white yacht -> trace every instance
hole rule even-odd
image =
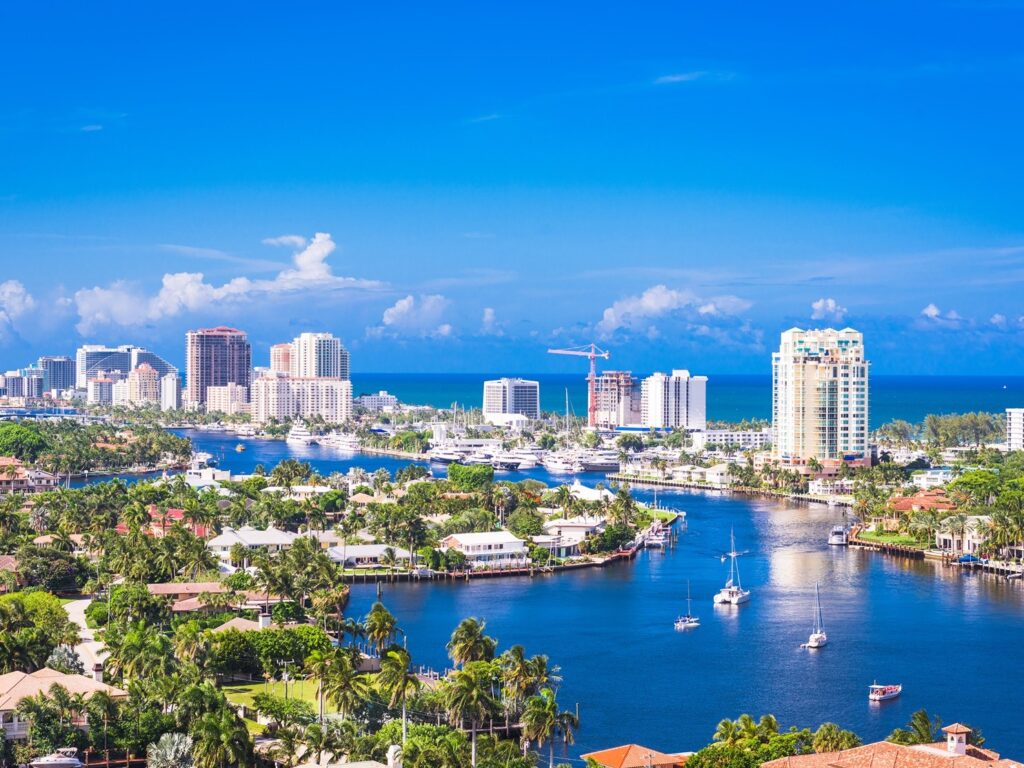
[[[58,749],[53,753],[37,758],[28,764],[33,768],[80,768],[84,765],[77,757],[78,752],[76,748],[71,747]]]
[[[692,602],[690,594],[690,583],[688,579],[687,586],[687,613],[683,616],[678,617],[675,621],[674,624],[676,630],[684,630],[699,627],[700,623],[699,617],[694,616],[692,612]]]
[[[827,542],[831,546],[848,546],[849,532],[846,526],[841,524],[836,524],[830,531]]]
[[[310,432],[303,422],[299,421],[292,425],[286,437],[286,442],[307,445],[318,445],[318,441],[317,436]]]
[[[518,456],[511,452],[498,452],[490,457],[490,462],[494,469],[498,471],[516,471],[520,469],[522,464],[522,460]]]
[[[527,449],[516,449],[508,452],[508,455],[514,458],[519,462],[518,467],[521,470],[535,468],[538,464],[538,456],[534,451]]]
[[[809,637],[808,641],[803,647],[811,649],[823,648],[829,642],[823,626],[821,613],[819,587],[816,581],[815,588],[815,606],[814,627],[812,632]]]
[[[465,457],[464,453],[455,449],[445,448],[435,448],[428,452],[428,457],[431,462],[443,464],[449,464],[463,461]]]
[[[326,437],[324,443],[329,447],[348,452],[358,452],[360,448],[360,441],[357,435],[349,433],[333,432]]]
[[[585,471],[582,464],[574,454],[564,453],[552,453],[545,456],[541,463],[549,471],[556,474],[573,474]]]
[[[578,461],[583,466],[583,471],[592,472],[615,472],[619,470],[620,462],[618,452],[607,450],[589,450],[578,453]]]
[[[747,602],[750,597],[750,591],[742,588],[737,560],[742,553],[736,551],[734,532],[731,531],[730,539],[731,543],[731,550],[722,557],[730,557],[730,577],[723,588],[713,597],[714,604],[726,604],[737,605]]]

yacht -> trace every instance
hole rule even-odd
[[[461,462],[464,458],[463,452],[452,449],[436,448],[428,452],[428,457],[431,462],[446,464]]]
[[[827,542],[829,546],[847,546],[848,542],[849,532],[846,526],[838,523],[837,525],[833,526],[829,534]]]
[[[619,470],[620,463],[617,451],[601,450],[590,450],[579,453],[578,460],[585,472],[615,472]]]
[[[700,619],[692,614],[692,602],[690,594],[690,583],[688,579],[687,586],[687,613],[683,616],[678,617],[675,621],[674,625],[676,630],[682,630],[699,627],[700,625]]]
[[[235,434],[240,437],[254,438],[257,433],[256,427],[251,425],[239,425],[234,428]]]
[[[546,469],[555,474],[573,474],[585,471],[582,464],[575,455],[567,453],[553,453],[547,455],[541,462]]]
[[[511,452],[499,452],[490,457],[490,462],[496,471],[515,471],[521,468],[522,462],[520,458]]]
[[[902,691],[902,684],[888,685],[880,685],[874,682],[869,688],[869,701],[878,702],[890,700],[899,696]]]
[[[338,432],[333,432],[326,438],[326,443],[329,447],[348,452],[357,452],[360,448],[360,442],[358,436],[354,434]]]
[[[487,465],[492,464],[493,456],[485,451],[479,450],[466,455],[463,459],[463,463],[469,465]]]
[[[742,588],[738,566],[737,559],[742,553],[736,551],[734,533],[732,530],[730,536],[731,550],[723,555],[723,559],[726,557],[730,558],[730,577],[723,588],[713,597],[714,604],[726,604],[737,605],[747,602],[750,597],[750,591]]]
[[[61,748],[48,755],[37,758],[28,764],[33,768],[80,768],[84,765],[77,757],[78,749],[71,747],[67,748]]]
[[[512,457],[519,461],[518,469],[522,470],[534,468],[538,465],[538,457],[537,453],[529,449],[515,449],[507,453]]]
[[[819,584],[816,581],[815,590],[815,608],[814,627],[807,642],[803,647],[811,649],[823,648],[827,644],[828,639],[823,627],[820,604]]]
[[[318,438],[301,422],[296,422],[290,429],[286,437],[286,442],[307,445],[318,445]]]

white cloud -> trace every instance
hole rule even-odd
[[[337,247],[328,233],[317,233],[308,244],[301,238],[304,248],[293,255],[293,267],[281,271],[272,279],[251,279],[247,277],[237,277],[221,285],[213,285],[205,281],[203,273],[197,272],[168,273],[163,276],[160,291],[154,296],[146,296],[126,282],[120,281],[108,287],[98,287],[76,291],[74,298],[79,317],[76,327],[83,336],[104,325],[136,325],[206,308],[217,302],[246,300],[258,297],[312,291],[325,291],[341,289],[369,289],[381,287],[379,282],[334,275],[326,259]]]
[[[80,130],[83,132],[95,132],[102,131],[104,127],[102,124],[89,124],[81,126]]]
[[[35,300],[20,281],[14,280],[8,280],[0,284],[0,341],[5,340],[16,332],[16,320],[21,316],[35,307]]]
[[[846,308],[839,305],[837,301],[833,298],[820,298],[811,304],[812,311],[811,318],[817,320],[827,319],[838,322],[842,322],[847,312]]]
[[[727,295],[704,300],[687,290],[678,290],[659,284],[645,290],[642,294],[630,296],[616,301],[604,311],[595,328],[601,337],[606,338],[621,329],[650,331],[648,320],[673,314],[684,310],[694,312],[699,316],[722,316],[739,314],[752,306],[749,301],[735,296]]]
[[[1004,314],[997,313],[992,315],[990,319],[990,323],[995,326],[1001,328],[1005,328],[1007,324],[1007,319]]]
[[[266,238],[261,241],[264,245],[273,246],[284,246],[291,247],[296,249],[305,247],[307,241],[305,237],[298,235],[283,235],[278,237]]]
[[[705,71],[692,71],[677,73],[661,76],[655,79],[654,83],[658,85],[671,84],[686,82],[691,82],[705,77],[708,73]]]
[[[451,335],[453,326],[443,321],[443,315],[450,302],[442,295],[434,294],[415,296],[411,294],[398,300],[383,312],[381,325],[368,329],[368,335],[378,337],[387,335],[392,336],[446,337]]]
[[[491,307],[487,307],[483,309],[482,318],[482,324],[485,329],[489,329],[493,328],[496,319],[495,310]]]
[[[937,306],[933,303],[929,303],[927,306],[922,309],[920,314],[926,317],[934,319],[940,316],[941,312]]]

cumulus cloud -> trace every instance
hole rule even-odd
[[[920,314],[923,319],[916,324],[919,328],[926,330],[940,328],[959,329],[963,327],[965,323],[969,325],[974,321],[967,321],[955,310],[949,310],[944,312],[934,303],[930,303],[921,310]]]
[[[434,294],[415,296],[411,294],[398,300],[383,312],[381,325],[368,329],[367,333],[371,336],[391,336],[446,337],[451,335],[453,326],[443,321],[443,315],[450,302],[442,295]]]
[[[497,328],[496,314],[494,308],[490,307],[486,307],[483,311],[481,321],[481,331],[485,334],[489,334],[500,333],[500,329]]]
[[[8,280],[0,284],[0,341],[5,340],[16,333],[16,323],[17,319],[35,307],[35,300],[20,281],[14,280]]]
[[[811,318],[817,320],[833,320],[837,322],[842,322],[847,312],[846,308],[841,306],[834,298],[820,298],[811,304],[812,313]]]
[[[941,312],[937,306],[933,303],[929,303],[928,305],[921,310],[921,315],[930,318],[934,319],[940,316]]]
[[[604,310],[601,319],[595,327],[601,337],[606,338],[620,330],[642,331],[650,335],[650,320],[679,313],[689,313],[704,317],[733,315],[743,312],[751,306],[750,301],[731,295],[702,299],[691,291],[672,289],[660,283],[647,289],[643,293],[620,299]]]
[[[155,296],[147,296],[128,283],[120,281],[106,287],[97,287],[76,291],[74,299],[79,317],[76,329],[85,336],[103,325],[136,325],[206,308],[217,302],[238,302],[271,295],[343,289],[370,289],[380,287],[378,282],[334,275],[326,258],[337,248],[329,233],[317,233],[310,242],[300,237],[302,248],[294,253],[292,268],[282,270],[272,279],[251,279],[247,277],[237,277],[221,285],[214,285],[205,281],[203,273],[197,272],[168,273],[163,276],[160,289]]]
[[[998,313],[991,315],[990,322],[991,324],[999,328],[1005,328],[1007,324],[1007,319],[1005,315]]]

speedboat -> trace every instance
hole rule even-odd
[[[28,764],[34,768],[80,768],[84,765],[77,757],[78,750],[72,747],[58,749],[53,753],[33,760]]]
[[[715,594],[713,600],[714,604],[724,604],[737,605],[747,602],[750,597],[750,591],[742,588],[738,566],[737,559],[742,553],[736,551],[734,532],[731,531],[731,550],[722,557],[730,557],[730,577],[723,588]]]
[[[688,579],[687,586],[687,613],[677,618],[674,623],[675,630],[683,630],[700,627],[700,619],[692,614],[692,609],[690,593],[690,583]]]
[[[828,639],[823,627],[820,604],[819,586],[816,582],[815,589],[815,621],[813,630],[809,637],[808,641],[803,647],[811,649],[816,649],[824,647],[827,643]]]
[[[843,525],[837,525],[832,527],[827,542],[831,546],[847,546],[848,544],[849,530]]]
[[[894,699],[900,695],[902,691],[902,684],[890,685],[880,685],[874,682],[869,688],[869,701],[878,702]]]

